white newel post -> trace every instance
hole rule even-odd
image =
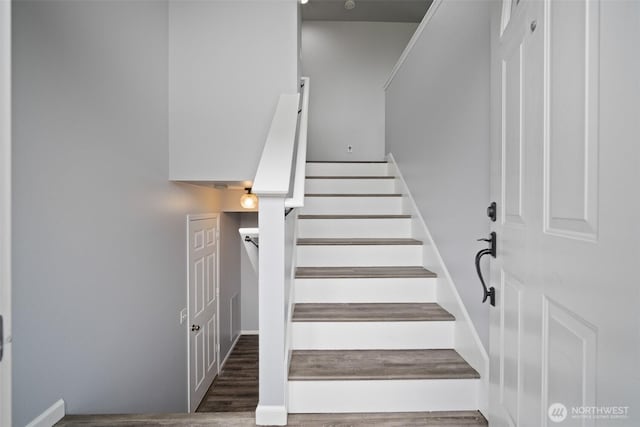
[[[285,227],[284,204],[286,195],[259,195],[259,199],[259,364],[259,401],[256,411],[256,424],[261,425],[286,425],[287,421],[286,394],[285,327]]]

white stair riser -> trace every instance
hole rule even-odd
[[[445,349],[454,347],[454,321],[420,321],[398,322],[294,322],[292,324],[292,349],[297,350],[330,350],[383,349]]]
[[[306,163],[306,175],[309,176],[388,176],[388,163]]]
[[[298,236],[302,238],[406,238],[411,237],[411,218],[398,218],[368,219],[299,219],[298,224]]]
[[[407,412],[430,411],[477,410],[478,406],[477,398],[481,380],[475,379],[429,379],[425,380],[345,380],[323,381],[288,381],[289,408],[289,413],[336,413],[359,412]]]
[[[301,267],[327,267],[350,266],[416,266],[422,264],[422,245],[298,245],[297,250],[297,265]]]
[[[302,214],[360,214],[364,215],[387,214],[389,215],[402,214],[402,197],[377,197],[305,197],[305,205],[300,212]]]
[[[377,193],[390,194],[395,192],[395,180],[391,179],[307,179],[305,183],[305,193],[312,193],[347,194]]]
[[[385,303],[436,302],[436,292],[437,278],[407,278],[385,279],[361,278],[357,279],[295,279],[295,297],[297,303]]]

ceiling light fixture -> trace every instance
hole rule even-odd
[[[240,197],[240,206],[241,206],[246,209],[253,209],[257,207],[258,205],[258,196],[257,196],[251,192],[251,188],[246,188],[244,189],[248,191]]]
[[[300,0],[300,3],[302,4],[306,4],[310,1],[308,0]]]
[[[247,188],[247,193],[243,194],[242,195],[240,199],[240,203],[243,208],[246,209],[253,209],[257,207],[258,203],[258,199],[256,195],[252,193],[251,192],[251,188]]]
[[[344,6],[345,9],[347,10],[351,10],[355,8],[356,6],[356,4],[354,0],[346,0]]]

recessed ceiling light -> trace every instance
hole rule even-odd
[[[353,0],[346,0],[344,5],[345,9],[350,10],[354,9],[356,5],[355,1]]]
[[[300,3],[302,4],[306,4],[310,1],[308,0],[300,0]]]

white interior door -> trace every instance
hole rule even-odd
[[[0,425],[5,426],[11,425],[11,347],[10,343],[11,329],[11,189],[11,47],[11,1],[0,1],[0,314],[2,321],[0,328],[2,335],[0,341],[2,356],[0,360]]]
[[[208,215],[206,216],[190,216],[188,222],[188,233],[189,237],[188,262],[189,273],[188,284],[188,302],[189,394],[189,411],[194,413],[218,372],[219,367],[218,316],[218,301],[219,297],[218,276],[218,259],[219,221],[217,216]]]
[[[490,424],[517,426],[625,426],[640,425],[640,331],[638,269],[640,258],[639,198],[640,166],[640,65],[637,45],[640,38],[640,2],[583,0],[507,1],[494,12],[492,74],[492,196],[498,204],[498,217],[493,228],[498,237],[497,258],[491,261],[491,284],[496,288],[497,304],[491,311],[491,369]]]

